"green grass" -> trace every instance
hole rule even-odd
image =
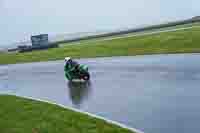
[[[41,102],[9,95],[0,95],[0,108],[1,106],[0,113],[0,132],[3,133],[133,133],[128,130],[106,122],[102,120],[98,119],[79,113],[66,109],[60,107],[56,105],[52,105],[47,103]]]
[[[81,42],[77,45],[66,45],[62,47],[58,48],[41,51],[36,51],[25,53],[18,53],[0,54],[0,64],[8,64],[12,63],[31,62],[40,61],[55,60],[62,59],[66,56],[70,56],[76,58],[84,58],[97,57],[120,56],[140,55],[149,54],[155,54],[178,53],[196,53],[200,52],[200,28],[194,28],[173,32],[169,32],[151,35],[140,36],[136,37],[129,37],[111,40],[103,41],[89,42]]]

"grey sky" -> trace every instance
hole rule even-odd
[[[189,18],[193,16],[200,15],[200,7],[199,9],[200,1],[198,0],[131,0],[59,0],[55,1],[47,0],[0,0],[0,14],[1,18],[0,23],[0,32],[1,36],[0,41],[0,45],[4,45],[19,41],[21,41],[29,39],[30,35],[42,33],[48,33],[53,35],[58,34],[66,33],[85,32],[90,32],[100,30],[110,30],[124,28],[131,28],[139,26],[154,24],[168,21]]]

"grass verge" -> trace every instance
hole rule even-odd
[[[200,32],[200,28],[195,27],[191,29],[187,29],[179,31],[162,33],[150,35],[141,36],[133,37],[128,37],[117,39],[92,42],[80,42],[80,44],[72,45],[68,45],[58,48],[40,51],[36,51],[24,53],[12,53],[0,54],[0,64],[8,64],[15,63],[30,62],[45,61],[62,59],[66,56],[70,56],[76,58],[84,58],[97,57],[120,56],[140,55],[147,54],[155,54],[178,53],[200,53],[200,36],[199,38]]]
[[[0,132],[3,133],[134,133],[128,130],[106,122],[80,113],[74,112],[70,110],[59,107],[59,106],[46,103],[18,97],[14,96],[6,95],[0,95],[0,108],[1,106],[0,113]]]

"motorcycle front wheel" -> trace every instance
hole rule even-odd
[[[85,73],[82,78],[82,79],[86,81],[90,80],[90,76],[89,73]]]

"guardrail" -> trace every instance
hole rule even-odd
[[[50,45],[37,46],[38,47],[34,46],[22,46],[20,47],[19,45],[18,49],[18,52],[27,52],[35,50],[42,50],[50,48],[55,48],[59,46],[58,44],[48,44]]]
[[[140,28],[125,30],[118,31],[107,33],[95,35],[88,36],[75,38],[71,39],[64,40],[53,42],[53,44],[56,44],[67,43],[81,41],[83,40],[96,39],[100,38],[113,36],[126,34],[139,32],[152,30],[157,29],[166,28],[170,27],[175,26],[186,24],[194,23],[196,22],[200,22],[200,18],[198,19],[194,19],[186,20],[182,21],[172,22],[165,24],[156,25]]]

